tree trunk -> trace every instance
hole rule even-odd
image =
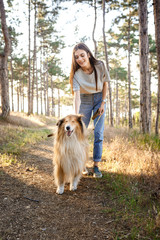
[[[116,124],[118,127],[120,122],[119,119],[119,109],[120,111],[119,106],[119,89],[118,78],[116,75]],[[117,73],[116,74],[117,76]]]
[[[158,69],[158,84],[157,101],[157,112],[155,128],[155,134],[158,135],[159,133],[159,123],[160,107],[160,30],[159,32],[160,26],[160,1],[158,0],[153,0],[154,12],[155,31],[156,48],[157,53]]]
[[[24,113],[24,102],[25,96],[24,91],[25,81],[23,77],[23,83],[22,90],[23,88],[22,93],[22,102],[23,100],[22,110]]]
[[[11,104],[12,108],[11,108],[13,112],[14,110],[14,100],[13,87],[13,71],[12,58],[12,53],[11,55],[11,59],[10,63],[11,71]]]
[[[10,53],[10,42],[8,30],[6,22],[6,19],[4,5],[3,0],[0,0],[0,10],[1,26],[4,39],[5,43],[4,51],[0,54],[0,80],[1,88],[2,106],[2,117],[5,118],[9,115],[10,111],[9,100],[9,86],[8,82],[7,65],[8,56]]]
[[[107,93],[107,99],[106,108],[107,118],[107,122],[109,126],[109,118],[110,114],[109,107],[109,93]]]
[[[148,16],[147,9],[147,0],[139,0],[139,34],[140,36],[139,41],[140,61],[140,115],[141,121],[140,123],[141,129],[143,133],[148,133],[150,132],[150,128],[149,119],[150,119],[149,114],[149,91],[150,93],[149,84],[149,60],[148,56],[149,52],[148,35],[148,24],[147,20]]]
[[[58,88],[58,118],[60,118],[60,90]]]
[[[20,94],[20,111],[22,112],[23,107],[23,103],[22,98],[23,98],[22,93],[22,80],[20,80],[19,84],[20,84],[19,88]]]
[[[17,112],[19,112],[19,81],[17,81]]]
[[[37,59],[36,61],[36,101],[37,111],[37,115],[39,113],[39,109],[38,104],[39,106],[38,102],[39,100],[38,91],[38,78],[37,65]]]
[[[128,92],[129,108],[129,128],[130,128],[134,127],[132,125],[132,113],[131,98],[131,53],[130,38],[130,26],[131,28],[130,19],[130,15],[129,13],[128,29]]]
[[[102,2],[103,6],[103,39],[104,43],[105,57],[107,68],[109,72],[109,65],[108,58],[107,47],[106,43],[105,28],[105,0],[103,0],[103,4]],[[112,103],[112,98],[111,85],[109,80],[108,85],[109,94],[110,104],[110,123],[112,127],[113,125],[113,118]]]
[[[92,39],[94,43],[94,55],[96,59],[97,57],[97,44],[95,38],[95,33],[97,18],[97,13],[96,0],[94,0],[94,10],[95,16],[94,14],[95,19],[94,17],[94,23],[92,35]]]
[[[53,83],[53,79],[51,76],[51,84],[52,98],[52,116],[56,117],[55,116],[55,109],[54,96],[54,92]]]
[[[35,78],[35,74],[36,58],[36,33],[37,35],[36,28],[36,17],[37,13],[36,4],[36,0],[35,0],[34,5],[34,45],[33,60],[33,74],[32,83],[32,87],[31,102],[31,113],[33,113],[34,97],[34,92]]]
[[[44,61],[43,63],[43,75],[42,73],[43,77],[43,88],[44,96],[43,94],[44,102],[44,115],[46,115],[46,105],[47,107],[46,102],[46,79],[45,70]]]
[[[46,72],[46,109],[47,107],[46,111],[46,115],[49,116],[49,100],[48,87],[48,59],[47,57],[47,61]]]
[[[42,56],[43,53],[42,52],[42,48],[41,46],[40,59],[40,87],[41,85],[40,90],[40,94],[41,108],[41,116],[43,113],[43,106],[42,105],[43,103],[42,96],[43,98],[42,93],[43,86],[42,82],[43,78],[42,73],[42,63],[43,65]]]
[[[31,36],[29,35],[31,35],[30,31],[31,33],[30,28],[30,13],[31,11],[30,0],[28,0],[29,5],[28,6],[28,32],[29,40],[28,38],[29,43],[28,54],[28,115],[32,114],[31,113],[31,59],[30,55],[31,41]]]
[[[126,91],[125,94],[125,100],[124,107],[125,105],[124,112],[124,125],[127,126],[127,111],[128,107],[127,109],[128,102],[127,97],[127,83],[125,86]]]

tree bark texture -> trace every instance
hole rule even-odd
[[[159,123],[160,107],[160,1],[158,0],[153,0],[154,12],[155,31],[156,48],[157,54],[158,70],[158,84],[157,101],[157,114],[156,119],[155,132],[157,136],[159,133]]]
[[[119,126],[120,122],[120,111],[119,96],[119,85],[117,73],[116,74],[116,125]]]
[[[129,107],[129,128],[132,128],[132,112],[131,97],[131,53],[130,38],[130,31],[131,25],[130,16],[129,14],[128,29],[128,91]]]
[[[147,0],[139,0],[139,41],[140,61],[140,123],[141,129],[143,133],[149,133],[150,131],[150,125],[149,121],[150,117],[149,116],[150,112],[149,109],[149,91],[150,93],[149,84],[149,60],[148,56],[149,52],[148,35],[148,22],[147,17],[148,19],[147,6]]]
[[[6,18],[4,6],[3,0],[0,0],[0,10],[1,26],[4,39],[5,43],[4,50],[0,55],[0,80],[1,88],[2,106],[2,117],[5,118],[9,115],[10,111],[9,98],[9,86],[8,81],[7,66],[8,56],[10,53],[10,42],[8,30],[6,22]]]
[[[31,38],[30,23],[30,19],[31,9],[31,5],[30,7],[31,3],[30,0],[27,1],[29,1],[28,4],[29,2],[28,7],[28,45],[29,43],[28,52],[28,115],[32,114],[31,113],[31,59],[30,54],[31,42]]]
[[[37,35],[36,26],[37,28],[36,24],[37,8],[36,4],[37,6],[36,0],[35,0],[34,5],[34,45],[33,60],[33,75],[32,82],[32,86],[31,93],[32,91],[31,98],[31,113],[33,113],[34,97],[35,80],[35,76],[36,60],[36,55],[37,51],[36,42],[36,33]]]
[[[108,58],[107,47],[106,43],[105,28],[105,0],[103,0],[102,5],[103,3],[103,30],[102,28],[103,32],[103,40],[104,44],[105,56],[106,64],[109,72],[109,63]],[[111,85],[109,80],[108,85],[109,91],[110,107],[110,124],[111,126],[115,125],[113,123],[113,117],[112,102],[112,98]]]
[[[94,0],[94,23],[92,35],[92,39],[94,43],[94,55],[96,59],[97,57],[97,44],[95,38],[95,33],[97,18],[97,13],[96,0]]]
[[[14,96],[13,91],[13,67],[12,60],[13,62],[12,57],[12,53],[11,56],[10,66],[11,70],[11,104],[12,108],[11,108],[13,112],[14,110],[14,97],[13,94]]]

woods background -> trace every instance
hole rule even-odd
[[[95,57],[104,61],[110,73],[111,79],[107,96],[107,105],[106,120],[109,125],[114,126],[127,126],[131,128],[138,126],[143,133],[149,133],[153,130],[157,135],[159,130],[160,90],[160,38],[158,30],[160,27],[160,4],[158,0],[150,1],[142,0],[108,1],[99,1],[93,0],[89,1],[37,1],[25,0],[21,2],[14,0],[4,1],[0,0],[0,12],[1,16],[0,31],[0,68],[1,100],[0,104],[3,118],[7,118],[11,110],[12,111],[28,112],[28,116],[33,113],[60,117],[72,111],[72,106],[73,102],[69,84],[69,73],[71,61],[71,55],[73,46],[78,42],[85,42],[94,53]],[[73,17],[66,19],[65,24],[63,18],[68,15]],[[70,36],[69,41],[65,40]],[[154,25],[149,24],[154,21]]]

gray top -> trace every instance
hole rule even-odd
[[[105,66],[103,62],[99,62],[101,63],[95,65],[95,66],[97,73],[97,92],[96,89],[95,73],[94,71],[90,74],[85,73],[80,67],[76,72],[75,72],[73,80],[73,91],[79,91],[80,89],[80,93],[93,94],[91,93],[101,92],[103,89],[103,84],[104,82],[108,82],[110,79],[109,73]]]

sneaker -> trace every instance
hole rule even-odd
[[[102,174],[97,166],[94,166],[93,171],[93,177],[96,178],[101,178],[102,176]]]

